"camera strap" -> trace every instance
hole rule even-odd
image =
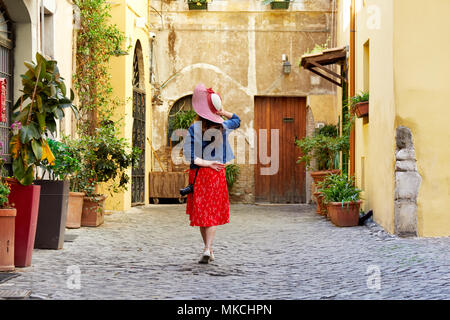
[[[195,174],[194,180],[192,185],[196,184],[195,183],[196,178],[199,170],[201,168],[198,167]]]

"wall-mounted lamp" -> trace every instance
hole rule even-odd
[[[286,74],[290,74],[291,70],[291,64],[288,59],[287,55],[283,54],[282,56],[283,66],[283,73]]]

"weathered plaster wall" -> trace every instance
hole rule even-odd
[[[150,10],[150,23],[152,31],[156,33],[154,61],[155,72],[153,110],[154,114],[153,143],[156,149],[166,148],[168,120],[168,114],[175,101],[191,93],[196,84],[201,82],[221,93],[225,109],[238,114],[242,120],[240,134],[245,135],[252,132],[254,115],[254,96],[306,96],[335,95],[335,89],[331,84],[307,71],[299,69],[297,65],[301,56],[315,45],[326,43],[332,29],[331,0],[309,1],[295,1],[288,11],[274,11],[260,1],[220,1],[216,0],[209,4],[209,11],[187,11],[187,4],[182,1],[151,1],[152,7],[160,12],[161,16]],[[254,202],[253,189],[254,179],[253,167],[248,161],[241,165],[241,174],[233,191],[235,201]],[[336,123],[333,99],[315,97],[313,105],[314,118],[321,119]],[[282,54],[287,54],[292,65],[292,72],[288,76],[282,73]],[[247,140],[246,146],[247,154],[255,151]],[[154,167],[159,168],[155,161]]]

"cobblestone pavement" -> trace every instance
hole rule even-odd
[[[73,242],[66,242],[63,250],[34,250],[32,267],[19,269],[21,276],[1,284],[0,289],[32,289],[32,297],[47,299],[450,299],[450,238],[399,238],[387,234],[374,223],[362,227],[338,228],[314,213],[315,207],[307,205],[231,205],[231,223],[218,228],[215,241],[216,261],[208,265],[197,264],[203,246],[198,228],[189,227],[184,205],[151,205],[143,208],[134,208],[126,213],[116,213],[106,217],[105,224],[98,228],[83,228],[66,232],[78,236]],[[80,269],[80,289],[69,289],[74,283],[70,271]]]

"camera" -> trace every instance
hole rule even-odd
[[[184,196],[193,192],[194,190],[194,186],[191,184],[188,185],[188,186],[184,188],[179,190],[181,196]]]

